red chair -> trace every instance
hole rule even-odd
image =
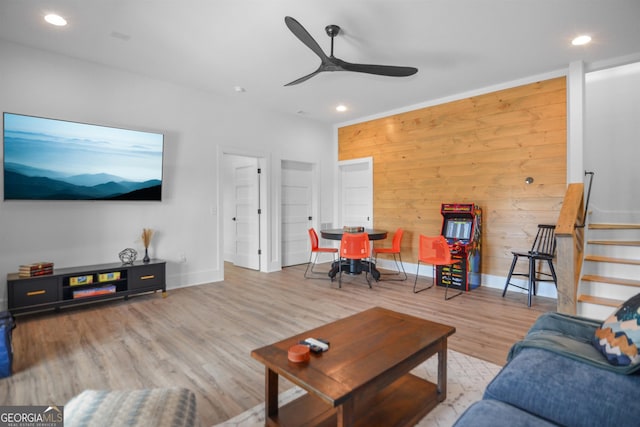
[[[367,233],[344,233],[341,240],[339,266],[339,286],[341,289],[341,282],[343,267],[343,260],[351,260],[350,272],[355,273],[361,272],[363,265],[366,265],[365,273],[365,277],[370,288],[372,287],[369,276],[371,273],[371,262],[370,258],[371,252],[370,241]]]
[[[419,235],[419,256],[413,292],[416,293],[429,289],[435,285],[436,279],[436,266],[442,266],[449,265],[449,279],[446,283],[445,300],[450,299],[463,293],[462,291],[450,297],[447,296],[449,287],[452,281],[452,267],[455,262],[452,258],[447,241],[442,235],[431,237]],[[420,265],[421,262],[425,264],[429,264],[433,265],[433,283],[429,287],[417,290],[416,287]]]
[[[319,247],[319,241],[318,236],[314,228],[310,228],[308,231],[310,239],[311,245],[311,250],[309,260],[304,275],[305,278],[321,278],[319,277],[315,277],[311,275],[307,275],[311,265],[311,274],[320,274],[326,272],[319,272],[315,271],[313,267],[316,265],[317,260],[320,253],[331,253],[335,262],[336,257],[335,256],[338,252],[338,248],[323,247]],[[312,259],[315,253],[315,259]]]
[[[403,228],[398,228],[395,233],[392,242],[392,247],[388,248],[373,248],[374,257],[374,261],[377,265],[377,258],[379,254],[387,254],[392,255],[395,263],[397,272],[391,273],[382,274],[383,276],[394,275],[404,275],[404,278],[392,279],[385,279],[388,280],[399,281],[403,281],[407,279],[407,275],[404,268],[402,261],[401,254],[401,242],[403,235]],[[400,261],[400,264],[398,264],[398,257]]]

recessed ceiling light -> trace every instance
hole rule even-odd
[[[344,105],[339,105],[336,107],[336,111],[340,112],[344,112],[347,111],[347,107]]]
[[[239,86],[235,86],[234,89],[234,91],[239,93],[246,92],[246,89],[243,87]]]
[[[49,14],[44,17],[45,21],[53,25],[58,26],[65,26],[67,25],[67,21],[62,16],[55,14]]]
[[[572,45],[576,46],[588,44],[591,40],[591,37],[587,35],[582,35],[577,37],[572,40]]]

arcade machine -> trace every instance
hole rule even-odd
[[[443,217],[442,234],[447,240],[455,264],[451,266],[436,266],[436,282],[438,286],[446,286],[450,279],[449,288],[467,291],[480,286],[481,280],[480,268],[481,264],[481,210],[476,204],[441,204],[441,213]]]

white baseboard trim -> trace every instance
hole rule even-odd
[[[503,290],[506,282],[506,276],[500,276],[485,274],[481,274],[481,286]],[[554,284],[547,282],[539,282],[537,288],[537,295],[557,299],[557,292]],[[382,269],[395,270],[395,264],[392,259],[378,259],[377,263]],[[420,277],[432,277],[433,267],[430,265],[420,265]],[[406,274],[416,276],[417,264],[403,262]],[[523,279],[512,278],[512,283],[525,287],[527,286],[527,281]],[[527,291],[511,286],[507,292],[518,292],[526,294]]]

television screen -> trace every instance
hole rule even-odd
[[[470,240],[472,231],[473,220],[470,218],[447,218],[445,221],[444,228],[443,232],[446,239],[461,240]]]
[[[4,131],[4,200],[161,200],[162,188],[163,134],[131,130],[23,115],[5,112],[3,117]]]

